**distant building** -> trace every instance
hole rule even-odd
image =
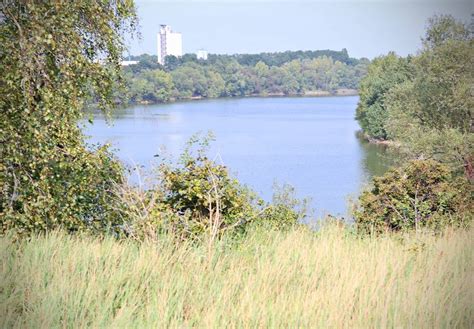
[[[203,49],[199,50],[198,50],[196,54],[197,55],[197,59],[206,60],[207,60],[208,56],[208,52],[205,50],[201,50]]]
[[[161,25],[157,40],[157,48],[158,62],[163,65],[165,62],[165,57],[169,55],[173,55],[179,57],[183,55],[182,46],[182,37],[181,33],[173,32],[170,26],[166,25]]]
[[[122,61],[121,64],[121,66],[126,66],[138,64],[138,61],[126,60],[127,61]]]

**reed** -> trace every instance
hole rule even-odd
[[[389,327],[412,328],[473,328],[474,277],[473,230],[446,230],[440,235],[425,234],[391,235],[361,238],[340,227],[327,226],[318,233],[302,228],[286,232],[255,230],[238,243],[223,239],[214,241],[211,252],[207,241],[197,245],[184,242],[178,243],[165,237],[141,243],[80,235],[74,236],[56,232],[15,243],[11,237],[0,237],[1,276],[0,285],[0,327],[35,328],[73,327],[134,328],[193,327],[336,327],[373,328]]]

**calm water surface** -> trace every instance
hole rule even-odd
[[[163,145],[170,156],[179,155],[188,139],[197,132],[211,130],[216,138],[210,154],[212,158],[216,156],[243,182],[251,187],[267,200],[271,199],[274,183],[288,183],[295,187],[299,197],[310,197],[312,205],[318,213],[346,214],[348,197],[355,198],[372,175],[384,173],[390,161],[381,147],[370,145],[357,138],[356,131],[360,129],[354,118],[358,97],[324,97],[320,98],[250,98],[209,100],[157,105],[139,106],[117,111],[110,126],[101,115],[96,115],[93,125],[86,125],[85,132],[90,136],[90,142],[109,142],[117,149],[116,153],[126,164],[144,166],[147,170],[157,163],[156,154],[163,154]]]

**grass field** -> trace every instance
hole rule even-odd
[[[119,242],[109,238],[101,239],[84,236],[73,237],[58,232],[14,244],[9,237],[1,237],[0,327],[37,328],[75,327],[136,328],[191,327],[296,327],[379,328],[386,327],[409,328],[472,328],[474,324],[474,256],[473,252],[474,230],[449,230],[437,237],[428,234],[392,235],[376,238],[361,238],[335,227],[323,229],[319,234],[303,229],[286,232],[254,232],[238,245],[222,242],[209,249],[206,245],[177,244],[170,241],[158,241],[139,244],[131,241]]]

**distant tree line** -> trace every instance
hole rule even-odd
[[[129,58],[133,60],[138,60],[138,64],[124,67],[127,94],[122,96],[122,102],[139,103],[145,102],[150,103],[167,102],[173,99],[185,99],[195,97],[213,98],[220,97],[258,95],[300,95],[311,92],[333,93],[341,89],[358,90],[360,80],[365,76],[370,61],[366,59],[357,59],[349,57],[346,49],[340,51],[325,50],[313,51],[291,51],[276,53],[221,55],[210,54],[207,60],[198,60],[195,54],[186,54],[181,57],[168,56],[165,60],[165,65],[158,64],[156,56],[146,54]]]

